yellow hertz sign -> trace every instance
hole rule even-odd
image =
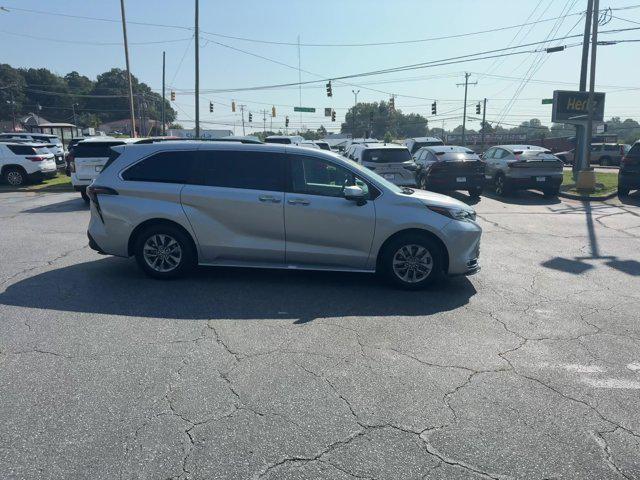
[[[555,91],[554,94],[553,104],[552,121],[556,122],[573,123],[581,123],[587,120],[589,109],[588,92],[560,91]],[[604,105],[605,97],[604,93],[594,93],[593,100],[594,121],[602,121],[604,114]]]

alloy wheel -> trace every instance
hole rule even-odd
[[[433,269],[433,259],[428,249],[423,246],[414,244],[411,244],[403,246],[397,250],[393,257],[392,262],[393,272],[398,278],[404,282],[413,284],[418,283],[426,279],[431,273]]]
[[[147,239],[143,247],[143,256],[146,263],[149,267],[157,272],[166,273],[176,269],[181,263],[183,255],[182,248],[179,242],[174,238],[167,234],[155,234]]]
[[[6,175],[6,179],[9,184],[13,186],[18,186],[23,184],[24,180],[23,176],[19,171],[15,170],[10,172]]]
[[[501,195],[505,194],[504,193],[505,183],[504,178],[501,174],[496,178],[495,183],[495,190],[496,194]]]

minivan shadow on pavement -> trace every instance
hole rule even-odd
[[[20,213],[59,213],[83,211],[89,210],[89,206],[79,195],[77,199],[66,200],[61,202],[48,204],[24,210]]]
[[[467,304],[476,291],[471,282],[464,276],[445,280],[441,285],[419,292],[397,290],[383,283],[374,275],[366,274],[210,267],[197,269],[190,277],[171,281],[161,281],[150,279],[137,270],[133,260],[108,257],[95,261],[77,264],[41,273],[12,284],[0,296],[0,304],[62,311],[172,319],[291,319],[298,323],[306,323],[317,318],[351,316],[422,316],[455,309]]]

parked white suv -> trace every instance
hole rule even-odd
[[[68,157],[72,184],[75,190],[79,192],[84,200],[88,203],[89,199],[86,194],[86,188],[99,174],[112,153],[111,147],[139,141],[142,139],[124,138],[120,139],[112,137],[95,137],[80,141],[70,150]]]
[[[38,143],[9,142],[5,141],[0,143],[0,173],[5,182],[13,186],[19,186],[23,185],[28,181],[39,181],[45,178],[50,178],[55,176],[57,170],[54,155],[45,147]]]
[[[114,153],[95,182],[87,190],[91,203],[91,218],[88,230],[89,245],[98,252],[125,257],[135,256],[140,267],[149,275],[158,278],[169,278],[182,274],[195,265],[260,267],[269,268],[379,272],[401,287],[415,289],[437,281],[443,274],[469,274],[477,272],[481,232],[473,209],[460,201],[443,195],[396,186],[374,172],[340,156],[323,150],[272,144],[255,145],[230,142],[175,141],[113,147]]]
[[[345,151],[344,156],[362,165],[395,184],[402,186],[416,186],[415,174],[417,166],[407,148],[401,145],[394,144],[374,143],[368,143],[366,144],[353,144]]]
[[[15,140],[49,144],[48,150],[54,155],[56,164],[61,167],[65,162],[64,148],[62,142],[58,136],[51,134],[32,133],[22,132],[9,132],[0,134],[0,140]]]

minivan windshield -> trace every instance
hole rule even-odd
[[[410,153],[406,148],[386,148],[384,149],[367,149],[363,152],[362,161],[364,163],[400,163],[413,160]]]

